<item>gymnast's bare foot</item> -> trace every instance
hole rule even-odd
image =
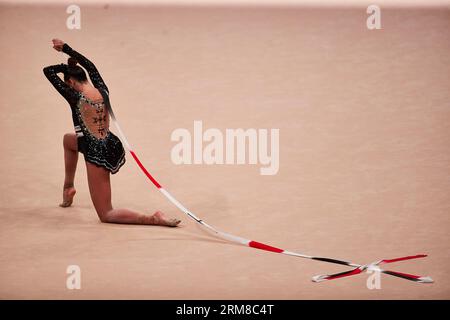
[[[65,187],[63,191],[63,202],[58,206],[62,207],[69,207],[73,203],[73,199],[76,193],[76,189],[72,186],[70,187]]]
[[[160,211],[156,211],[151,217],[151,224],[156,225],[167,226],[172,227],[176,227],[181,221],[181,220],[174,218],[170,218],[166,217],[166,215]]]

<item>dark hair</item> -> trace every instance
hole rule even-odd
[[[70,78],[71,78],[79,82],[83,82],[87,81],[87,77],[85,72],[84,69],[77,65],[78,61],[74,58],[70,57],[68,60],[68,63],[67,70],[64,74],[64,81],[66,81]]]

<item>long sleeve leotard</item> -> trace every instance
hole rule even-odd
[[[109,103],[109,91],[100,74],[95,66],[91,61],[81,54],[74,50],[69,45],[64,44],[62,50],[63,52],[76,59],[81,66],[85,68],[94,87],[98,89],[103,98],[99,101],[92,101],[86,97],[83,93],[75,90],[65,83],[58,75],[58,73],[66,73],[68,66],[63,64],[48,66],[43,69],[44,74],[57,91],[65,98],[71,107],[73,123],[78,140],[78,150],[85,155],[85,160],[105,167],[113,173],[116,173],[120,167],[124,164],[125,160],[123,147],[120,141],[113,133],[109,131],[109,115],[105,103]]]

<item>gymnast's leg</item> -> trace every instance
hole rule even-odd
[[[111,199],[110,172],[104,168],[95,165],[86,161],[87,174],[88,178],[88,182],[91,198],[97,213],[101,221],[105,223],[137,224],[154,225],[160,225],[174,227],[178,225],[181,221],[177,219],[167,218],[162,212],[158,211],[151,215],[144,214],[126,209],[113,209]]]
[[[63,138],[64,153],[65,167],[65,176],[63,190],[63,202],[59,205],[62,207],[67,207],[71,206],[76,191],[74,187],[74,180],[78,159],[78,150],[77,137],[75,133],[66,133]]]

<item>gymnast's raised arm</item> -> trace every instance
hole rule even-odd
[[[54,48],[59,51],[61,51],[67,54],[71,57],[77,60],[80,65],[85,68],[88,73],[91,80],[95,88],[106,90],[109,94],[109,91],[100,74],[94,64],[87,58],[78,52],[74,50],[66,43],[58,39],[54,39]]]
[[[67,73],[67,65],[63,64],[59,64],[57,65],[48,66],[43,69],[44,76],[45,75],[49,81],[54,87],[70,104],[74,104],[78,100],[78,96],[75,90],[66,84],[58,75],[58,73]]]

